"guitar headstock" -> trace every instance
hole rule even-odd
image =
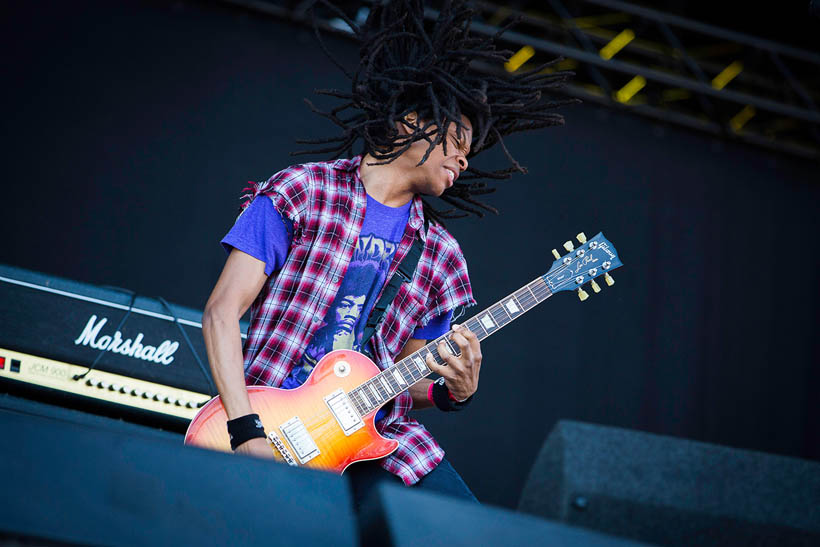
[[[576,290],[581,301],[586,300],[589,296],[582,286],[588,282],[594,293],[600,292],[601,288],[595,280],[601,276],[608,286],[612,286],[615,282],[609,272],[623,265],[613,245],[600,233],[588,240],[582,231],[577,237],[579,244],[577,249],[571,241],[567,241],[563,246],[568,253],[562,257],[555,248],[552,252],[556,259],[548,272],[541,276],[553,293],[568,290]]]

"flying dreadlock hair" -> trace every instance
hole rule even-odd
[[[459,133],[465,128],[460,115],[466,115],[474,127],[469,158],[499,143],[511,166],[501,170],[487,172],[471,167],[440,198],[454,208],[441,211],[424,202],[425,216],[435,221],[472,215],[483,217],[483,210],[497,213],[496,209],[473,197],[495,191],[476,179],[507,179],[515,172],[528,172],[512,157],[502,138],[516,132],[563,124],[563,116],[548,111],[560,105],[577,102],[573,99],[548,101],[543,92],[563,85],[572,72],[544,71],[559,58],[527,71],[504,77],[479,72],[469,66],[472,61],[501,64],[513,53],[495,48],[494,41],[517,21],[512,21],[491,37],[478,37],[469,32],[474,13],[464,0],[446,0],[433,23],[425,25],[423,0],[379,1],[372,6],[365,22],[359,25],[328,0],[318,0],[348,24],[359,44],[360,62],[354,73],[347,71],[324,46],[313,12],[314,29],[320,45],[331,60],[352,82],[351,90],[317,89],[315,93],[343,99],[344,103],[328,111],[322,111],[305,99],[311,110],[335,123],[341,130],[341,135],[322,139],[300,139],[297,143],[326,146],[317,149],[296,151],[292,154],[329,153],[335,158],[353,154],[353,145],[359,140],[363,141],[364,151],[377,160],[374,165],[389,164],[421,139],[429,144],[418,166],[422,165],[440,142],[446,155],[448,130],[453,123]],[[403,135],[396,128],[397,121],[403,122],[411,132]]]

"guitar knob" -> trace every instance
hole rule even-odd
[[[568,252],[570,252],[574,250],[574,246],[572,242],[570,241],[568,241],[563,244],[564,249]]]
[[[605,281],[608,286],[613,286],[614,284],[615,283],[613,278],[607,273],[605,273],[604,276]]]
[[[595,293],[599,293],[601,291],[601,287],[599,286],[595,280],[592,280],[590,284],[592,289]]]
[[[580,232],[576,237],[578,241],[582,244],[584,244],[587,242],[587,238],[583,232]]]
[[[579,288],[578,291],[578,296],[580,301],[585,301],[589,296],[589,294],[581,288]]]
[[[556,259],[560,259],[561,257],[557,249],[552,249],[552,253],[553,255]]]

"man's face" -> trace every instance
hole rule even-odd
[[[423,156],[429,144],[426,140],[416,141],[400,158],[404,166],[411,172],[416,193],[428,195],[439,196],[448,188],[452,186],[460,174],[467,168],[468,164],[466,157],[469,153],[472,139],[472,126],[470,121],[466,116],[462,116],[461,120],[464,127],[460,132],[454,123],[448,128],[447,143],[447,155],[444,154],[444,146],[442,142],[435,147],[423,165],[416,166]]]
[[[357,296],[350,295],[342,298],[335,310],[336,331],[348,332],[352,331],[362,312],[366,299],[365,295]]]

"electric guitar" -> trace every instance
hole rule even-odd
[[[443,340],[454,355],[459,353],[459,347],[450,339],[451,331],[383,371],[366,356],[352,350],[334,350],[321,358],[303,385],[291,390],[262,386],[248,386],[248,393],[252,407],[259,416],[268,434],[268,441],[276,459],[293,466],[303,466],[341,473],[352,463],[385,457],[397,448],[399,442],[380,436],[373,422],[378,409],[431,373],[425,362],[426,353],[431,353],[438,363],[445,364],[436,347]],[[600,233],[589,240],[582,233],[577,236],[580,246],[576,249],[570,240],[564,244],[567,254],[562,257],[556,249],[552,251],[556,259],[549,271],[462,324],[483,340],[557,292],[575,290],[582,301],[589,296],[582,286],[588,283],[595,293],[601,290],[595,279],[601,276],[610,287],[614,282],[609,272],[622,265],[615,249]],[[203,406],[189,425],[183,442],[190,445],[230,452],[230,442],[227,430],[227,416],[218,395]]]

